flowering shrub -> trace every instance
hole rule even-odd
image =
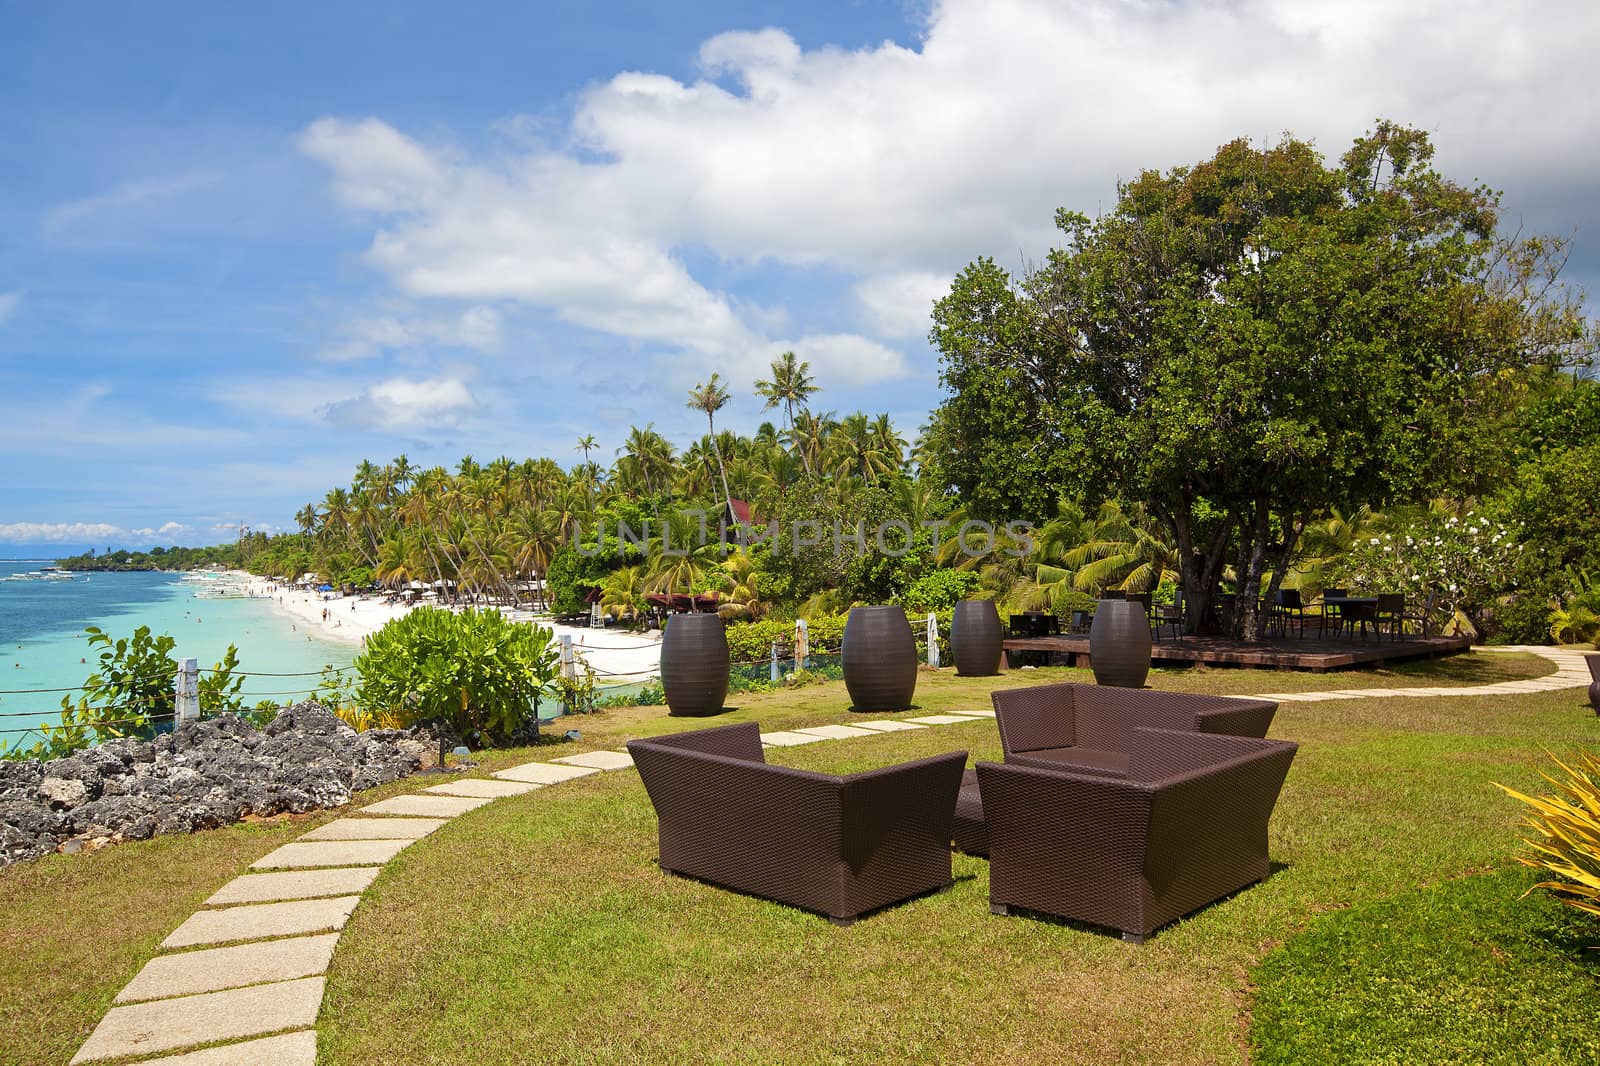
[[[1462,517],[1432,511],[1395,532],[1358,540],[1336,571],[1350,588],[1373,592],[1404,592],[1409,602],[1421,603],[1433,592],[1433,610],[1444,619],[1459,613],[1480,636],[1486,634],[1486,614],[1499,598],[1515,589],[1517,563],[1521,549],[1516,529],[1470,510]]]

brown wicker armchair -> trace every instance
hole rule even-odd
[[[998,690],[991,694],[1006,762],[1050,768],[1075,768],[1118,773],[1126,772],[1133,729],[1140,726],[1264,738],[1276,712],[1277,702],[1250,698],[1209,696],[1069,683],[1060,683],[1019,689]]]
[[[981,762],[976,767],[988,832],[991,911],[1001,915],[1016,907],[1121,930],[1125,940],[1139,944],[1157,928],[1269,875],[1267,824],[1297,747],[1289,742],[1136,727],[1126,776]]]
[[[967,752],[958,752],[842,777],[765,764],[757,724],[743,723],[629,742],[628,747],[658,815],[660,866],[666,870],[825,914],[836,924],[847,924],[866,912],[951,884],[951,820]]]

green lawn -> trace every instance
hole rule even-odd
[[[1517,846],[1517,810],[1489,782],[1536,790],[1543,751],[1600,745],[1600,725],[1576,689],[1511,698],[1346,700],[1282,706],[1272,733],[1302,743],[1273,821],[1274,877],[1159,933],[1143,948],[1064,922],[988,915],[986,863],[956,855],[955,886],[838,929],[817,916],[660,873],[654,865],[655,817],[635,773],[606,773],[500,802],[459,818],[389,865],[359,907],[336,952],[320,1027],[325,1063],[1023,1061],[1193,1062],[1294,1061],[1282,1029],[1251,1028],[1252,1014],[1296,1016],[1323,980],[1310,965],[1288,965],[1304,981],[1274,984],[1272,967],[1334,919],[1505,866]],[[0,970],[0,1002],[12,1023],[0,1060],[64,1062],[161,938],[213,890],[301,827],[240,827],[0,871],[0,929],[9,964]],[[1392,671],[1321,675],[1235,670],[1160,671],[1155,687],[1220,692],[1483,683],[1550,672],[1532,655],[1475,655]],[[999,757],[992,721],[769,751],[771,761],[841,773],[962,747],[978,759]],[[850,720],[838,682],[787,692],[744,695],[723,721],[756,720],[768,729]],[[987,705],[990,688],[1084,676],[1080,671],[1028,670],[989,680],[923,673],[917,700],[923,712]],[[584,747],[618,747],[627,737],[705,724],[666,718],[663,708],[627,708],[578,720]],[[1600,1005],[1593,969],[1571,962],[1558,1003],[1535,988],[1501,989],[1533,1022]],[[1511,878],[1484,937],[1508,926],[1522,884]],[[482,755],[486,768],[556,754],[543,748]],[[1527,983],[1526,966],[1496,981]],[[1382,936],[1363,952],[1383,956]],[[1252,994],[1259,979],[1271,1002]]]

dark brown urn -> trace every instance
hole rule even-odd
[[[917,677],[916,649],[910,625],[900,606],[865,606],[850,609],[843,638],[843,672],[853,711],[862,712],[897,711],[907,709],[911,704]]]
[[[1139,688],[1144,686],[1150,668],[1152,643],[1149,622],[1142,602],[1123,599],[1102,599],[1098,602],[1090,631],[1090,648],[1091,666],[1097,685]]]
[[[992,600],[962,600],[955,605],[950,637],[956,673],[962,676],[988,676],[998,673],[1002,651],[1003,632],[997,610]]]
[[[1584,656],[1593,680],[1588,688],[1588,699],[1598,715],[1600,715],[1600,654],[1591,654]]]
[[[724,624],[718,614],[674,614],[666,624],[660,658],[660,678],[671,716],[703,716],[717,714],[722,710],[729,686],[730,657]]]

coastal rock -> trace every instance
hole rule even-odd
[[[347,804],[355,792],[404,777],[436,761],[439,736],[423,726],[405,730],[373,730],[361,735],[321,705],[309,700],[284,710],[264,729],[257,731],[248,720],[230,713],[188,723],[155,739],[119,738],[54,761],[0,761],[0,866],[54,852],[89,851],[105,843],[146,839],[157,834],[198,831],[229,824],[243,817],[298,813]]]
[[[42,780],[36,791],[36,795],[53,809],[60,810],[69,810],[85,802],[88,798],[88,791],[86,786],[81,780],[69,778],[47,777]]]

